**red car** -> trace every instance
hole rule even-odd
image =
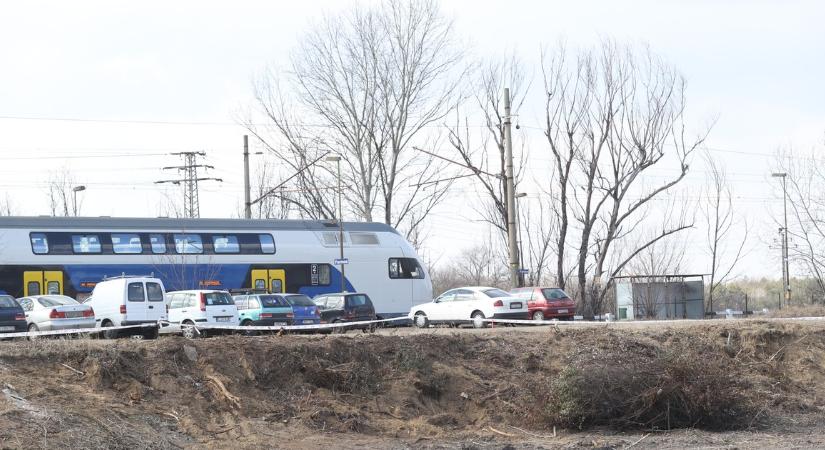
[[[550,287],[525,287],[513,289],[511,292],[515,297],[521,298],[526,300],[528,305],[529,317],[535,320],[541,320],[553,318],[557,318],[561,320],[572,320],[575,313],[575,303],[562,289]]]

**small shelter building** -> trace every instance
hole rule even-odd
[[[657,319],[661,320],[674,319],[704,319],[704,276],[700,274],[685,274],[681,275],[639,275],[614,277],[617,320]]]

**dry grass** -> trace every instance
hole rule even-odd
[[[791,306],[787,306],[781,309],[771,311],[767,316],[775,318],[784,318],[807,317],[825,317],[825,306],[821,305],[793,305]]]

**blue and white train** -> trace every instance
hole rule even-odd
[[[380,223],[344,223],[344,255],[347,260],[343,278],[335,261],[339,256],[338,227],[335,222],[300,220],[128,218],[1,217],[0,222],[0,290],[16,297],[41,294],[63,294],[80,299],[87,297],[98,282],[108,276],[153,274],[163,281],[168,290],[195,289],[254,289],[272,292],[295,292],[313,296],[323,293],[346,291],[365,292],[371,297],[380,316],[389,317],[406,314],[412,305],[432,300],[432,286],[430,278],[409,242],[391,227]]]

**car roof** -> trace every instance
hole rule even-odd
[[[229,292],[225,290],[206,290],[202,289],[200,290],[183,290],[171,291],[167,291],[167,294],[180,293],[201,293],[199,292],[206,293],[225,292]]]

